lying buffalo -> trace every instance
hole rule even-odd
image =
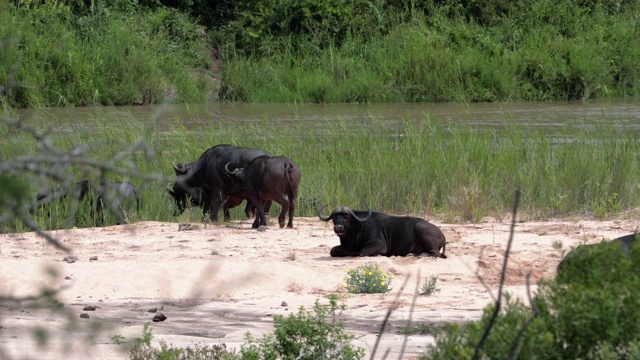
[[[244,167],[231,168],[231,162],[226,165],[227,173],[236,179],[237,183],[232,193],[237,196],[247,198],[256,209],[256,217],[252,227],[257,228],[262,225],[266,226],[265,206],[268,201],[275,201],[282,206],[278,221],[280,228],[284,227],[286,214],[288,211],[289,217],[287,228],[293,228],[293,220],[301,175],[301,171],[297,165],[287,157],[281,156],[274,157],[268,156],[260,156],[251,161]]]
[[[325,205],[317,211],[319,218],[324,221],[333,220],[334,231],[340,239],[340,245],[333,247],[330,252],[331,257],[360,256],[405,256],[410,253],[417,254],[425,253],[431,257],[445,258],[445,236],[438,227],[421,218],[401,216],[392,216],[377,212],[372,212],[368,206],[368,211],[355,211],[347,207],[338,207],[328,216],[323,216],[322,210],[329,205]]]
[[[640,237],[639,233],[636,232],[631,234],[619,237],[612,240],[593,244],[584,244],[578,246],[567,253],[557,266],[557,279],[561,282],[571,280],[575,280],[575,273],[583,275],[587,272],[596,270],[599,265],[603,266],[605,272],[608,262],[607,257],[619,258],[628,254],[637,237]],[[571,271],[573,279],[568,278]],[[569,267],[574,269],[569,271]]]
[[[36,207],[46,207],[56,201],[60,201],[71,195],[76,203],[88,199],[90,204],[90,216],[93,220],[96,216],[100,225],[104,224],[104,209],[109,208],[115,211],[118,224],[128,222],[125,203],[129,202],[135,204],[137,212],[140,210],[140,194],[136,187],[128,181],[110,182],[82,180],[75,183],[70,186],[59,188],[49,188],[39,191],[36,195]]]
[[[243,167],[258,156],[269,155],[264,150],[238,147],[224,144],[214,146],[203,153],[196,162],[190,163],[174,164],[177,180],[173,187],[168,186],[167,190],[175,200],[179,213],[183,212],[188,205],[203,206],[203,217],[208,214],[212,221],[218,221],[218,211],[222,205],[225,220],[230,220],[229,209],[239,205],[245,199],[229,194],[235,185],[234,179],[226,173],[225,165],[230,163],[234,166]],[[253,208],[246,206],[245,212],[249,217]]]

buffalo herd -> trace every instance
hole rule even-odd
[[[287,212],[290,218],[286,224],[288,228],[293,228],[293,219],[301,176],[300,168],[289,158],[282,156],[272,156],[262,149],[246,148],[223,144],[215,146],[205,151],[196,162],[175,164],[176,182],[167,186],[167,190],[174,200],[179,213],[189,206],[200,206],[203,210],[203,217],[208,215],[211,221],[218,221],[218,211],[222,207],[225,221],[229,221],[230,217],[229,209],[241,204],[243,200],[247,200],[245,211],[246,216],[256,215],[252,227],[258,228],[267,224],[265,215],[269,210],[273,200],[282,206],[279,222],[280,227],[284,227]]]
[[[173,199],[177,209],[175,214],[181,214],[188,206],[202,207],[203,218],[208,216],[211,221],[218,221],[218,211],[222,206],[225,221],[230,219],[229,209],[239,205],[246,199],[245,214],[249,217],[254,215],[253,229],[267,226],[266,215],[272,202],[278,203],[282,208],[277,220],[280,227],[293,228],[293,220],[301,177],[301,170],[290,158],[283,156],[273,156],[261,149],[246,148],[223,144],[215,146],[205,151],[196,162],[173,163],[176,177],[175,182],[167,185],[167,191]],[[339,207],[326,217],[321,214],[326,205],[317,211],[320,219],[324,221],[333,220],[334,230],[340,241],[340,245],[331,249],[330,255],[334,257],[355,256],[405,256],[409,254],[425,254],[432,257],[445,258],[445,237],[439,228],[423,219],[403,216],[391,216],[369,210],[365,212],[352,210],[347,207]]]
[[[166,189],[176,205],[175,216],[179,215],[190,207],[202,207],[203,220],[207,218],[214,222],[218,221],[218,212],[222,208],[224,221],[230,221],[229,209],[239,206],[246,200],[244,212],[247,217],[256,216],[251,228],[261,229],[267,226],[266,217],[273,201],[282,207],[277,221],[281,228],[292,228],[301,178],[301,171],[294,161],[284,156],[274,156],[261,149],[240,147],[224,144],[207,149],[195,162],[174,162],[175,182],[167,185]],[[332,220],[334,231],[341,243],[330,250],[330,256],[335,257],[425,255],[437,258],[448,258],[445,254],[446,242],[445,236],[438,227],[421,218],[406,216],[394,216],[372,211],[367,205],[367,211],[357,211],[345,206],[337,207],[328,216],[322,213],[328,205],[318,208],[318,219],[327,222]],[[37,193],[34,208],[42,207],[70,196],[77,202],[89,198],[92,218],[97,215],[99,223],[104,224],[104,208],[121,209],[117,215],[118,223],[128,222],[123,202],[135,203],[139,211],[140,194],[134,185],[127,181],[114,182],[81,180],[62,189],[46,188]],[[586,258],[588,254],[600,251],[604,244],[580,245],[567,254],[557,267],[559,276],[565,268]],[[617,243],[625,255],[638,235],[634,233],[615,239],[611,243]]]

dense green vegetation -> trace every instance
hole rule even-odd
[[[640,3],[629,0],[610,1],[592,0],[569,1],[549,0],[521,1],[494,0],[474,1],[365,1],[327,0],[283,1],[269,0],[225,1],[122,1],[107,2],[14,0],[0,4],[0,39],[4,39],[0,60],[0,83],[16,82],[0,94],[2,102],[16,107],[183,102],[222,100],[261,102],[494,101],[587,99],[595,97],[640,94]]]
[[[636,305],[639,292],[639,279],[635,274],[640,261],[640,245],[634,244],[628,254],[624,255],[619,243],[599,244],[597,251],[589,251],[563,273],[564,281],[544,281],[540,283],[537,292],[532,299],[532,305],[508,299],[477,358],[504,359],[511,353],[518,355],[512,358],[525,359],[640,359],[640,312]],[[470,359],[489,321],[495,305],[490,305],[485,310],[482,320],[466,324],[450,326],[447,331],[437,335],[436,346],[428,350],[423,359]],[[522,328],[522,333],[516,342],[516,336]]]

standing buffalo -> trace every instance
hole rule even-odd
[[[585,271],[594,271],[600,265],[604,266],[606,272],[607,263],[605,255],[610,251],[615,252],[614,257],[619,258],[620,255],[627,255],[632,245],[640,235],[638,232],[619,237],[612,240],[593,244],[586,244],[580,245],[570,251],[565,256],[560,262],[557,267],[557,279],[560,281],[568,281],[576,279],[568,279],[569,273],[566,269],[574,268],[578,271],[570,271],[575,275],[577,273],[584,275]]]
[[[72,194],[74,201],[79,202],[88,198],[90,201],[90,218],[97,216],[99,224],[104,224],[104,215],[103,211],[105,207],[113,209],[118,218],[117,224],[128,222],[124,202],[130,202],[135,203],[137,212],[140,210],[140,194],[134,185],[128,181],[112,182],[108,182],[83,180],[77,182],[66,188],[58,189],[47,188],[40,191],[36,194],[36,206],[42,207],[50,204],[55,201],[60,201]]]
[[[273,157],[269,156],[259,156],[243,167],[236,167],[231,170],[231,163],[226,164],[227,173],[239,180],[232,194],[248,199],[256,209],[256,217],[252,227],[257,228],[262,225],[267,226],[264,207],[267,201],[275,201],[283,207],[277,221],[280,227],[284,227],[286,214],[288,211],[289,217],[287,228],[293,228],[293,219],[301,176],[301,172],[298,166],[289,158],[282,156]]]
[[[340,245],[333,247],[330,252],[331,257],[360,256],[405,256],[411,253],[418,254],[425,253],[431,257],[445,258],[445,236],[438,227],[421,218],[401,216],[392,216],[377,212],[372,212],[368,206],[368,211],[354,211],[347,207],[338,207],[328,216],[323,216],[322,211],[328,205],[324,205],[318,212],[319,218],[324,221],[333,220],[335,233],[340,239]]]
[[[197,187],[189,187],[182,183],[178,182],[174,184],[169,183],[166,189],[169,194],[174,198],[177,208],[173,216],[177,216],[181,214],[189,207],[200,207],[205,208],[205,199],[202,188]],[[222,200],[222,206],[224,218],[227,222],[230,218],[230,214],[229,209],[233,208],[241,204],[244,199],[231,196],[227,196],[227,198]],[[173,166],[177,176],[188,173],[195,163],[183,163],[175,164],[174,162]],[[245,210],[246,217],[249,217],[253,215],[253,208],[248,201]]]
[[[182,213],[190,201],[191,205],[203,206],[203,217],[208,213],[212,221],[218,221],[218,212],[221,206],[223,207],[224,217],[226,221],[230,220],[229,209],[239,205],[245,199],[230,194],[235,185],[234,179],[225,172],[225,165],[230,163],[236,166],[243,167],[256,157],[269,154],[265,150],[237,147],[230,145],[217,145],[204,152],[197,161],[192,163],[174,164],[177,180],[172,189],[167,185],[167,190],[175,200],[178,207],[177,214]],[[247,206],[244,211],[250,216],[251,207]]]

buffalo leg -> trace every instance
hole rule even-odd
[[[263,202],[256,196],[254,196],[249,199],[246,200],[251,203],[255,210],[255,219],[252,225],[252,228],[257,228],[262,225],[266,226],[267,225],[266,220],[264,213],[264,209]]]
[[[337,245],[339,246],[334,246],[330,251],[330,256],[333,257],[349,257],[358,256],[359,254],[353,252],[346,247],[345,247],[341,245]]]
[[[206,205],[208,205],[209,214],[211,222],[218,222],[218,212],[220,209],[222,201],[219,192],[214,192],[210,196],[208,190],[205,194],[205,199],[208,199],[208,201],[205,201],[205,208],[203,208],[203,212],[206,211]]]
[[[225,218],[224,217],[225,221],[231,221],[229,209],[234,208],[240,205],[244,200],[244,199],[233,196],[227,196],[225,201],[223,203],[223,210]],[[247,202],[247,207],[249,207],[251,202]],[[248,214],[247,217],[251,217]],[[246,212],[246,207],[245,209],[245,214]]]
[[[287,226],[287,228],[293,228],[293,220],[295,209],[295,199],[294,199],[289,202],[289,220]]]
[[[281,196],[273,200],[274,201],[280,204],[282,208],[280,213],[278,217],[278,222],[281,229],[285,226],[285,219],[286,215],[289,211],[290,206],[289,201],[286,197],[281,195]],[[291,223],[289,227],[293,227]],[[291,218],[290,217],[290,222],[291,222]]]
[[[359,254],[361,256],[373,256],[384,255],[387,253],[388,249],[386,245],[383,246],[379,245],[369,245],[364,247],[363,247]],[[382,242],[385,244],[387,243]]]

